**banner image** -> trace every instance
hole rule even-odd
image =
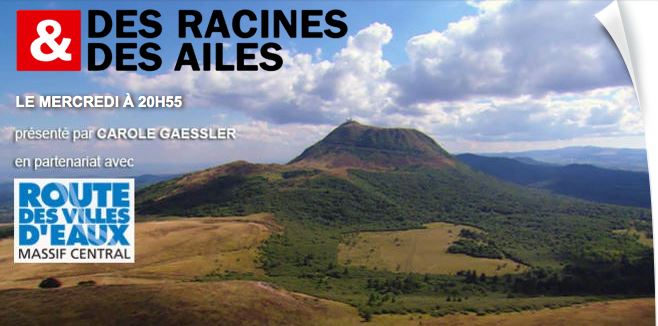
[[[654,35],[658,1],[449,0],[445,1],[232,1],[94,2],[53,0],[0,2],[2,31],[0,102],[0,296],[0,325],[656,325],[654,230],[651,185],[658,188],[654,103],[656,43]]]

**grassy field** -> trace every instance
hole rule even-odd
[[[525,266],[508,259],[499,259],[479,258],[461,254],[448,253],[447,248],[459,238],[460,231],[465,228],[474,229],[470,227],[445,223],[432,223],[425,225],[426,229],[419,229],[400,231],[372,232],[363,232],[349,238],[339,245],[338,261],[342,264],[362,266],[372,269],[381,268],[389,271],[440,274],[452,274],[464,270],[472,270],[489,275],[500,275],[525,271]]]
[[[183,324],[268,325],[480,325],[624,325],[630,323],[637,326],[653,325],[654,315],[654,299],[637,299],[590,303],[561,308],[485,315],[480,317],[474,313],[449,315],[441,317],[415,314],[401,315],[374,315],[371,323],[364,323],[355,308],[345,304],[278,289],[264,282],[233,281],[216,282],[172,282],[157,284],[112,285],[85,287],[72,287],[46,290],[40,289],[13,289],[0,291],[0,298],[5,309],[0,310],[0,325],[29,325],[52,324],[86,325],[123,324],[133,325],[144,324],[176,325]],[[107,309],[108,302],[112,302],[112,309]]]
[[[424,315],[389,315],[375,316],[372,324],[383,325],[432,325],[477,326],[490,325],[505,326],[550,325],[595,325],[599,326],[612,325],[627,325],[631,324],[636,326],[655,325],[654,299],[648,298],[646,299],[636,299],[600,302],[584,304],[554,309],[545,309],[534,311],[528,311],[480,316],[473,314],[457,314],[437,318]]]
[[[134,264],[13,264],[13,238],[0,240],[0,269],[5,271],[0,279],[0,289],[20,287],[34,288],[44,277],[56,277],[62,281],[64,286],[72,286],[83,280],[93,280],[100,284],[148,283],[176,280],[188,280],[211,273],[235,272],[262,275],[263,271],[258,268],[256,263],[259,245],[273,232],[277,232],[278,228],[269,214],[256,214],[245,217],[233,218],[207,218],[169,219],[162,221],[150,221],[136,224],[136,258]]]

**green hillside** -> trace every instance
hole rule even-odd
[[[465,300],[490,296],[492,307],[509,297],[543,295],[653,295],[653,270],[651,250],[629,235],[615,230],[634,228],[642,232],[650,232],[650,211],[643,209],[598,204],[559,196],[502,182],[471,169],[456,161],[435,142],[420,132],[410,130],[373,128],[350,122],[340,126],[325,138],[287,165],[260,165],[238,162],[194,173],[148,187],[137,193],[137,212],[142,215],[224,216],[271,212],[284,228],[284,233],[271,237],[262,248],[261,263],[267,274],[267,280],[293,290],[350,303],[367,312],[402,312],[412,309],[428,312],[449,311]],[[467,270],[451,275],[404,274],[338,264],[337,255],[340,242],[357,232],[412,229],[432,222],[446,222],[477,227],[485,232],[487,238],[477,240],[499,249],[506,258],[529,266],[529,272],[501,277],[474,274]],[[244,275],[208,275],[208,279],[250,278]],[[436,301],[449,302],[445,308],[436,308]]]
[[[650,208],[651,204],[650,193],[649,176],[647,172],[639,172],[607,169],[585,164],[572,164],[564,166],[545,164],[536,161],[524,162],[516,159],[501,157],[490,157],[471,154],[460,154],[455,157],[470,167],[503,180],[522,185],[544,189],[556,193],[592,201],[620,205]]]

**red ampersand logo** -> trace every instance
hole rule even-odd
[[[81,24],[80,11],[74,10],[18,10],[17,15],[17,71],[79,71],[81,67]]]

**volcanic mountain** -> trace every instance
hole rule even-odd
[[[238,161],[188,174],[158,185],[146,192],[142,192],[140,198],[142,202],[138,210],[149,214],[162,212],[162,206],[172,202],[171,198],[185,197],[192,202],[203,201],[207,194],[214,193],[220,189],[208,189],[218,181],[231,182],[263,176],[268,182],[285,180],[296,184],[314,178],[331,176],[350,180],[350,171],[380,171],[430,169],[435,170],[456,168],[458,164],[464,167],[430,137],[416,130],[399,128],[382,128],[364,125],[351,120],[340,125],[328,134],[325,138],[308,148],[287,164],[254,164],[244,161]],[[177,205],[176,211],[185,210],[186,214],[199,215],[196,213],[189,213],[189,207]],[[236,184],[232,183],[230,187],[221,187],[223,192],[231,191]],[[160,188],[163,191],[153,191]]]
[[[363,125],[355,121],[348,121],[336,128],[323,139],[307,149],[300,155],[289,163],[294,166],[307,167],[327,168],[331,169],[340,168],[385,169],[415,166],[433,167],[454,166],[455,162],[449,154],[431,138],[417,130],[396,128],[380,128]]]
[[[573,263],[582,263],[584,257],[639,257],[648,251],[635,240],[615,232],[619,230],[635,230],[648,233],[651,228],[650,210],[601,204],[580,200],[508,183],[474,170],[456,160],[431,138],[417,130],[376,128],[349,121],[339,126],[288,164],[253,164],[240,161],[192,173],[148,187],[138,192],[136,209],[139,215],[162,216],[231,216],[265,212],[272,213],[286,231],[275,241],[270,241],[264,248],[264,267],[270,275],[309,275],[336,263],[338,240],[346,233],[362,230],[396,230],[423,227],[425,223],[440,222],[470,225],[487,233],[485,242],[511,259],[532,266],[562,266]],[[476,251],[483,249],[476,246],[469,249]]]

